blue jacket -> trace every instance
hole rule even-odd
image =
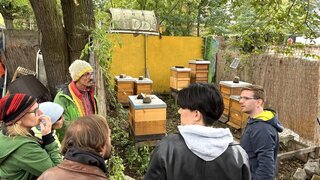
[[[267,108],[263,113],[254,118],[249,118],[245,129],[240,141],[240,143],[243,148],[247,153],[249,157],[249,160],[252,180],[261,180],[259,179],[268,180],[274,180],[275,176],[276,166],[276,161],[279,145],[279,139],[278,132],[282,132],[283,128],[281,124],[278,120],[276,112]]]

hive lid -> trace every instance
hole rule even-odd
[[[125,78],[120,78],[120,76],[115,76],[115,80],[117,81],[128,82],[133,82],[135,79],[130,76],[126,76]]]
[[[138,84],[140,83],[143,84],[150,84],[154,82],[152,80],[148,78],[144,78],[141,80],[138,79],[140,78],[134,78],[134,82]]]
[[[238,101],[240,100],[240,96],[238,95],[231,95],[230,98],[231,99]]]
[[[181,68],[171,67],[170,69],[175,71],[182,72],[191,72],[191,68]]]
[[[210,61],[198,60],[191,60],[190,59],[189,64],[210,64]]]
[[[133,95],[135,96],[128,96],[129,98],[130,105],[132,105],[134,109],[147,109],[162,108],[166,108],[167,106],[165,102],[160,99],[155,95],[148,95],[146,96],[151,97],[151,103],[146,104],[142,102],[144,100],[140,99],[137,99],[137,95]]]
[[[244,81],[239,81],[239,83],[235,83],[232,81],[220,81],[220,83],[218,84],[223,85],[230,87],[244,87],[249,85],[253,85],[251,83],[243,82]]]

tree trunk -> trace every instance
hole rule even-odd
[[[54,95],[55,93],[55,86],[65,83],[67,80],[68,69],[70,62],[68,56],[68,50],[65,32],[63,27],[62,20],[57,8],[57,1],[53,0],[30,0],[31,5],[33,9],[37,22],[38,28],[41,33],[42,37],[41,49],[43,56],[45,66],[48,79],[48,83],[51,94]]]
[[[13,29],[14,28],[13,23],[13,19],[8,19],[4,18],[4,21],[6,29]]]
[[[61,0],[61,2],[63,13],[63,17],[67,38],[69,53],[69,58],[72,62],[80,57],[81,52],[87,43],[88,42],[88,38],[95,24],[94,21],[93,4],[92,0]],[[88,60],[87,56],[85,59]]]

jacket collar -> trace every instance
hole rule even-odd
[[[76,172],[82,173],[95,175],[100,177],[107,178],[107,175],[99,168],[95,166],[83,164],[78,162],[73,161],[65,159],[58,165],[57,165],[59,168],[71,171]]]

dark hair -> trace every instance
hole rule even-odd
[[[67,152],[67,150],[71,148],[75,148],[81,150],[91,152],[100,152],[107,142],[108,138],[108,134],[109,128],[107,122],[105,118],[99,115],[90,115],[86,116],[80,117],[71,123],[66,131],[62,144],[61,151],[63,155]]]
[[[241,89],[241,92],[245,90],[252,91],[254,95],[254,98],[258,99],[262,99],[264,103],[266,100],[266,95],[264,90],[262,86],[256,85],[248,85],[250,86],[246,86]]]
[[[212,84],[204,83],[194,83],[183,89],[179,91],[178,95],[177,100],[178,105],[183,109],[188,109],[194,111],[194,110],[198,110],[202,114],[204,123],[207,127],[212,125],[214,121],[218,120],[221,116],[223,112],[224,108],[223,99],[221,94],[217,88]]]

